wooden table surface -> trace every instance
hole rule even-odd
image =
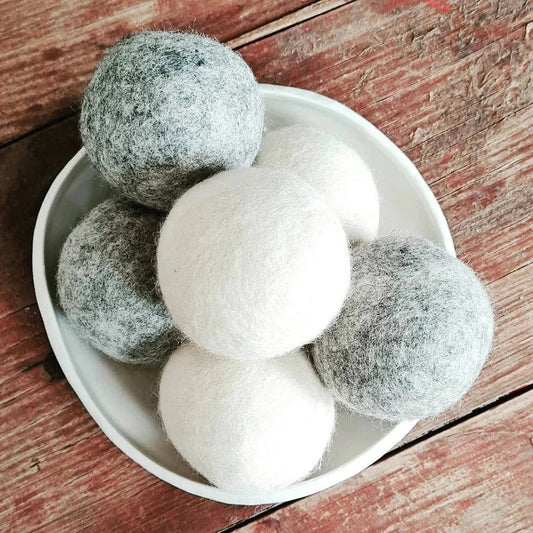
[[[0,0],[0,531],[16,531],[248,531],[252,532],[393,531],[507,532],[533,530],[533,308],[532,304],[533,256],[532,213],[533,197],[533,5],[527,0],[316,0],[223,0],[208,2],[188,0]],[[80,94],[103,50],[128,32],[139,29],[195,29],[217,37],[240,51],[260,81],[314,90],[345,103],[379,127],[414,161],[437,197],[448,219],[460,258],[472,266],[489,286],[497,313],[497,332],[491,356],[471,392],[454,409],[416,426],[400,446],[358,476],[319,494],[282,505],[251,507],[228,506],[189,495],[158,480],[121,453],[96,426],[65,379],[50,348],[35,301],[31,275],[31,238],[37,212],[51,181],[80,146],[77,128]]]

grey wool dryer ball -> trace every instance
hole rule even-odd
[[[117,199],[109,199],[95,207],[72,231],[65,242],[60,255],[57,273],[57,287],[60,303],[69,321],[77,333],[107,355],[119,361],[138,364],[154,364],[160,362],[176,348],[181,338],[180,333],[176,330],[159,294],[155,268],[156,246],[162,218],[158,212]]]
[[[484,287],[470,268],[447,252],[429,241],[415,238],[387,237],[351,248],[352,278],[349,294],[338,319],[311,347],[316,368],[323,382],[345,406],[365,415],[392,421],[423,418],[435,415],[456,403],[469,389],[477,377],[488,355],[492,341],[494,320],[490,299]]]
[[[197,182],[221,170],[251,165],[259,149],[264,126],[264,103],[252,71],[239,55],[219,42],[195,33],[146,31],[130,35],[110,48],[96,69],[83,95],[80,120],[80,133],[91,162],[108,182],[129,199],[159,210],[168,211],[176,198]]]

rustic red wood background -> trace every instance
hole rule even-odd
[[[192,0],[76,0],[0,0],[0,531],[289,531],[533,531],[533,234],[533,5],[527,0],[285,0],[196,2]],[[321,92],[352,107],[379,127],[414,160],[441,203],[450,224],[460,257],[478,271],[492,292],[498,318],[496,341],[489,361],[470,394],[453,409],[436,418],[419,424],[399,447],[357,477],[315,496],[278,506],[234,507],[196,498],[163,483],[134,464],[104,437],[69,387],[52,354],[36,306],[31,277],[31,236],[38,208],[53,178],[79,147],[77,111],[82,90],[103,50],[129,31],[141,28],[194,28],[229,42],[251,65],[260,81],[301,87]]]

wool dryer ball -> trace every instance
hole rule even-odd
[[[312,349],[316,367],[323,381],[340,401],[357,412],[377,418],[395,421],[433,416],[450,407],[467,392],[477,377],[488,355],[492,341],[494,320],[490,299],[484,287],[470,268],[444,250],[427,240],[399,237],[388,237],[352,248],[352,285],[339,319],[317,340]]]
[[[243,359],[258,359],[287,353],[315,339],[331,322],[340,310],[349,287],[350,272],[348,244],[339,219],[308,184],[284,172],[260,168],[243,168],[223,172],[196,185],[179,198],[162,227],[158,249],[158,277],[165,302],[177,326],[190,340],[214,354]]]
[[[168,211],[177,197],[195,183],[221,170],[251,165],[259,149],[264,125],[264,103],[252,71],[239,55],[215,40],[193,33],[154,31],[144,31],[128,36],[110,49],[96,68],[83,97],[80,120],[80,133],[91,162],[108,182],[129,199],[160,210]]]
[[[374,239],[377,234],[379,222],[379,199],[377,189],[370,170],[356,151],[333,136],[315,129],[298,124],[268,132],[265,136],[255,165],[291,171],[317,189],[324,199],[337,213],[349,238],[355,241],[365,241]]]
[[[64,244],[60,255],[57,273],[57,287],[60,303],[69,321],[77,333],[107,355],[122,362],[145,364],[158,363],[176,348],[180,338],[164,305],[158,290],[155,263],[157,237],[162,220],[158,212],[110,198],[94,208],[72,231]]]
[[[171,356],[162,373],[159,394],[159,409],[164,427],[171,442],[186,461],[212,484],[222,489],[235,492],[259,493],[289,485],[305,477],[316,467],[328,445],[334,428],[335,414],[333,397],[321,383],[308,360],[300,350],[283,357],[256,361],[240,361],[216,357],[190,344],[184,344]]]

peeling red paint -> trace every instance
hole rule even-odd
[[[378,7],[380,7],[379,11],[382,13],[388,13],[400,9],[414,6],[420,3],[424,3],[438,12],[442,14],[447,14],[452,10],[452,6],[445,0],[387,0]]]
[[[429,6],[433,8],[438,12],[443,14],[447,14],[448,13],[452,10],[452,6],[445,0],[424,0],[425,3]]]

